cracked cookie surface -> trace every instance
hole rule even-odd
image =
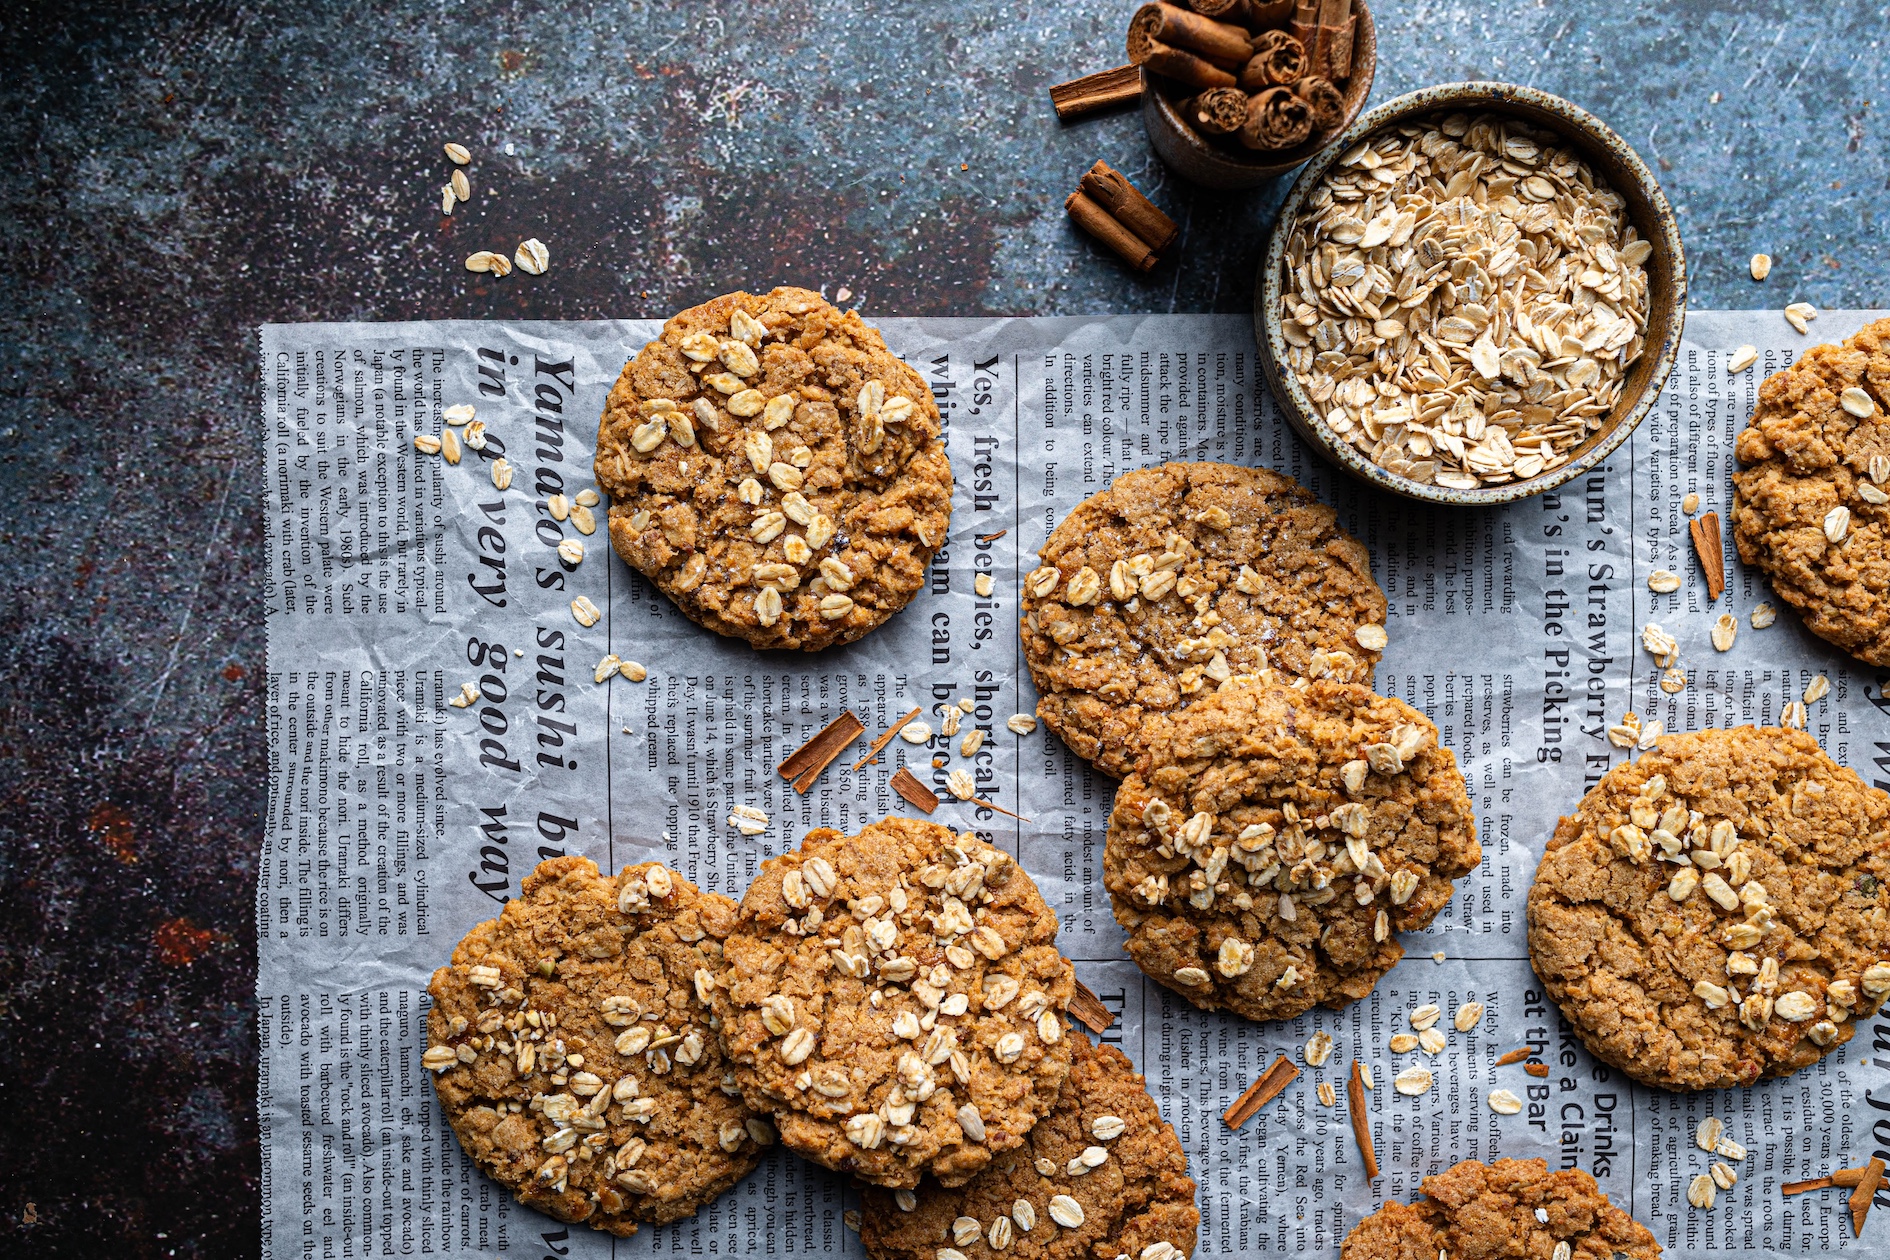
[[[1549,1172],[1545,1161],[1503,1159],[1488,1165],[1472,1160],[1460,1162],[1444,1172],[1422,1179],[1422,1198],[1411,1204],[1389,1202],[1355,1226],[1342,1243],[1340,1260],[1501,1260],[1548,1260],[1562,1254],[1577,1260],[1656,1260],[1662,1250],[1651,1231],[1609,1201],[1591,1175],[1578,1169]]]
[[[1281,674],[1370,683],[1382,648],[1386,604],[1364,547],[1338,527],[1335,513],[1288,477],[1267,470],[1215,463],[1174,462],[1131,472],[1079,505],[1052,532],[1023,588],[1021,629],[1025,657],[1040,696],[1037,715],[1078,754],[1115,779],[1131,773],[1149,718],[1178,711],[1212,693],[1227,679],[1272,669]]]
[[[613,548],[698,624],[761,648],[813,650],[858,639],[904,607],[921,587],[931,557],[947,537],[953,483],[933,395],[920,376],[888,351],[878,331],[805,289],[778,288],[764,295],[736,292],[679,313],[625,367],[605,404],[594,466],[599,486],[610,495],[609,534]]]
[[[1636,761],[1615,766],[1556,827],[1529,894],[1529,948],[1535,971],[1591,1053],[1640,1081],[1673,1089],[1721,1089],[1803,1069],[1849,1039],[1890,990],[1890,797],[1833,762],[1807,733],[1780,728],[1745,727],[1665,736]]]
[[[1800,613],[1810,631],[1871,665],[1890,665],[1890,424],[1883,409],[1890,398],[1890,321],[1873,322],[1841,345],[1818,345],[1761,384],[1758,405],[1734,446],[1741,468],[1734,473],[1733,529],[1740,560],[1765,572],[1777,594]]]
[[[860,1237],[871,1260],[935,1260],[941,1249],[950,1248],[969,1260],[1088,1260],[1120,1254],[1163,1260],[1194,1253],[1200,1220],[1185,1152],[1126,1055],[1111,1046],[1093,1046],[1080,1034],[1072,1034],[1073,1063],[1055,1105],[1018,1148],[1005,1152],[961,1188],[945,1189],[928,1180],[915,1191],[864,1190]]]
[[[703,891],[656,862],[627,868],[617,877],[601,876],[591,860],[572,856],[542,862],[497,919],[476,925],[432,978],[427,1049],[422,1060],[459,1142],[479,1167],[527,1205],[557,1218],[623,1236],[635,1233],[638,1220],[663,1224],[686,1217],[727,1190],[756,1166],[774,1131],[724,1080],[728,1068],[706,998],[737,910],[730,899]]]
[[[809,832],[800,849],[765,862],[741,903],[740,920],[727,939],[727,979],[714,996],[738,1082],[752,1107],[773,1113],[784,1145],[811,1160],[880,1185],[912,1188],[927,1171],[945,1185],[962,1184],[1004,1151],[1014,1149],[1051,1106],[1069,1072],[1072,1050],[1064,1014],[1074,990],[1074,971],[1056,948],[1057,921],[1026,871],[999,849],[934,823],[890,817],[849,837],[826,827]]]
[[[1129,932],[1127,951],[1145,972],[1204,1009],[1226,1009],[1255,1020],[1288,1018],[1320,1004],[1336,1008],[1363,997],[1404,954],[1395,933],[1422,929],[1449,902],[1456,881],[1476,868],[1481,858],[1469,800],[1453,754],[1438,745],[1436,726],[1410,706],[1356,684],[1321,681],[1298,686],[1238,683],[1151,727],[1142,763],[1118,790],[1109,823],[1104,869],[1117,920]]]

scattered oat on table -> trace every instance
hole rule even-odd
[[[1757,349],[1751,345],[1741,345],[1732,353],[1727,362],[1727,370],[1729,375],[1742,372],[1753,366],[1758,357]]]
[[[990,597],[994,590],[994,577],[989,573],[979,573],[974,578],[974,592],[981,597]]]
[[[547,248],[539,239],[531,238],[521,243],[516,249],[514,259],[519,270],[531,275],[544,275],[549,265],[549,253]]]
[[[1763,282],[1771,271],[1773,259],[1766,253],[1755,253],[1750,259],[1749,272],[1753,280]]]
[[[1502,1114],[1518,1114],[1522,1109],[1522,1100],[1509,1089],[1497,1089],[1488,1094],[1488,1104],[1492,1111]]]
[[[1723,653],[1730,650],[1734,644],[1738,627],[1737,618],[1729,612],[1719,615],[1710,631],[1711,642],[1716,650]]]
[[[905,724],[899,731],[899,737],[910,744],[918,745],[926,743],[933,735],[932,729],[928,723],[919,720],[915,720]]]
[[[766,831],[770,823],[769,815],[758,807],[747,805],[737,805],[732,807],[727,820],[728,825],[747,837],[761,834]]]
[[[580,539],[571,538],[562,540],[558,545],[556,550],[561,560],[568,566],[575,567],[579,565],[586,556],[584,545]]]
[[[1647,580],[1648,588],[1656,593],[1671,593],[1678,590],[1682,583],[1681,575],[1661,567],[1650,573]]]
[[[463,166],[470,162],[470,152],[464,145],[454,142],[446,142],[443,147],[445,154],[453,163]]]
[[[1662,673],[1659,683],[1660,689],[1667,694],[1678,694],[1685,690],[1688,681],[1686,671],[1679,668],[1669,668]]]
[[[1751,625],[1755,630],[1767,628],[1775,622],[1777,614],[1775,607],[1768,602],[1761,602],[1752,609],[1749,620]]]
[[[1332,1037],[1324,1031],[1314,1033],[1305,1045],[1303,1053],[1305,1061],[1309,1066],[1317,1068],[1329,1061],[1333,1052],[1334,1044]]]
[[[586,628],[594,627],[601,618],[601,612],[588,597],[581,595],[571,601],[570,608],[575,619]]]
[[[1807,685],[1802,695],[1803,702],[1807,705],[1813,704],[1824,698],[1829,694],[1830,688],[1828,677],[1823,674],[1818,674]]]
[[[461,683],[459,694],[449,701],[452,706],[458,708],[465,708],[478,701],[481,693],[474,683]]]
[[[1696,512],[1700,505],[1700,495],[1696,492],[1689,492],[1683,499],[1681,504],[1683,512],[1690,516]]]
[[[1419,1066],[1413,1066],[1405,1069],[1397,1074],[1393,1081],[1394,1087],[1398,1093],[1410,1096],[1421,1095],[1430,1089],[1434,1080],[1433,1074],[1429,1069]]]
[[[648,675],[647,668],[635,660],[625,660],[619,664],[619,675],[632,682],[642,682],[646,680]]]
[[[1006,724],[1008,729],[1019,735],[1030,735],[1036,728],[1037,720],[1033,715],[1022,713],[1015,713],[1008,718]]]
[[[1785,319],[1800,335],[1808,334],[1808,322],[1817,318],[1818,312],[1810,303],[1798,302],[1787,305],[1782,312]]]
[[[490,273],[497,277],[503,277],[509,274],[512,269],[512,262],[501,254],[490,251],[477,251],[467,257],[464,264],[467,271],[478,273]]]

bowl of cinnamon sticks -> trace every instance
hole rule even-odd
[[[1303,163],[1353,121],[1369,96],[1375,68],[1375,32],[1366,0],[1186,0],[1187,7],[1164,1],[1142,5],[1132,18],[1127,37],[1128,58],[1143,72],[1143,119],[1153,148],[1168,167],[1196,184],[1219,189],[1252,188]]]

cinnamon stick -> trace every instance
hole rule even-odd
[[[1882,1158],[1873,1157],[1866,1166],[1862,1178],[1849,1196],[1848,1204],[1853,1221],[1854,1233],[1860,1237],[1873,1198],[1883,1179],[1886,1165]]]
[[[1505,1053],[1494,1061],[1496,1066],[1505,1066],[1524,1061],[1530,1058],[1533,1052],[1531,1047],[1526,1046]]]
[[[1111,215],[1099,204],[1079,189],[1066,200],[1066,210],[1077,225],[1110,249],[1127,264],[1139,271],[1151,270],[1158,259],[1154,250]]]
[[[851,744],[866,729],[852,711],[845,710],[811,739],[778,765],[776,772],[793,783],[797,791],[805,795],[819,776],[847,745]]]
[[[1367,1112],[1360,1064],[1355,1060],[1352,1065],[1347,1087],[1348,1105],[1353,1131],[1360,1150],[1366,1175],[1368,1180],[1377,1179],[1380,1174]]]
[[[1135,65],[1125,65],[1052,86],[1049,91],[1057,117],[1066,122],[1092,113],[1139,101],[1142,91],[1140,69]]]
[[[1099,1036],[1115,1022],[1115,1014],[1079,979],[1075,984],[1075,990],[1067,1012]]]
[[[1032,820],[981,798],[971,797],[966,799],[966,803],[976,806],[990,809],[998,813],[1026,823]]]
[[[1295,93],[1306,101],[1311,110],[1313,132],[1317,134],[1336,129],[1344,121],[1345,107],[1344,96],[1330,80],[1317,76],[1306,76],[1293,85]]]
[[[1257,92],[1271,86],[1295,84],[1307,71],[1307,54],[1304,45],[1287,32],[1269,29],[1253,40],[1253,54],[1240,73],[1239,86],[1247,92]]]
[[[928,815],[934,812],[940,799],[906,767],[902,767],[891,777],[890,786],[898,795]]]
[[[1241,27],[1159,1],[1145,4],[1137,10],[1130,23],[1130,43],[1135,44],[1135,31],[1143,31],[1150,42],[1187,50],[1213,62],[1240,66],[1250,57],[1251,37]]]
[[[1223,1121],[1230,1129],[1238,1130],[1262,1107],[1280,1094],[1298,1075],[1298,1070],[1285,1056],[1281,1056],[1224,1112]]]
[[[1130,45],[1130,60],[1154,73],[1160,74],[1196,88],[1230,87],[1236,84],[1236,75],[1191,52],[1152,41],[1144,46],[1140,60],[1137,60],[1137,50],[1132,37]]]
[[[1179,233],[1179,226],[1135,188],[1116,170],[1099,160],[1082,176],[1080,190],[1153,250],[1159,252],[1173,242]]]
[[[1835,1183],[1832,1177],[1828,1175],[1816,1178],[1784,1184],[1781,1188],[1781,1194],[1788,1197],[1803,1193],[1832,1187]]]
[[[1356,20],[1351,11],[1351,0],[1322,0],[1319,15],[1319,28],[1312,63],[1313,72],[1331,80],[1345,80],[1350,76]]]
[[[1197,13],[1209,18],[1226,23],[1247,26],[1252,26],[1247,17],[1249,6],[1248,0],[1188,0],[1188,7]]]
[[[1240,88],[1213,88],[1185,102],[1179,109],[1183,117],[1205,135],[1226,135],[1236,131],[1246,120],[1248,97]]]
[[[857,771],[874,760],[903,728],[922,713],[922,707],[915,707],[874,741],[866,755],[853,765],[852,769]]]
[[[1311,52],[1315,47],[1319,21],[1320,0],[1295,0],[1288,28],[1290,34]]]
[[[1836,1170],[1830,1177],[1832,1185],[1841,1188],[1852,1188],[1860,1183],[1868,1169],[1868,1165],[1855,1168]]]
[[[1244,23],[1249,29],[1257,31],[1277,27],[1289,21],[1296,7],[1295,0],[1246,0]]]
[[[1717,600],[1724,591],[1725,579],[1723,543],[1717,512],[1707,512],[1689,522],[1689,528],[1695,551],[1707,582],[1710,602]]]
[[[1254,96],[1249,104],[1247,120],[1236,134],[1243,145],[1252,150],[1281,150],[1298,145],[1309,137],[1312,127],[1310,106],[1288,87],[1272,87]]]

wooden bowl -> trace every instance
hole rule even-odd
[[[1684,323],[1686,299],[1685,261],[1675,215],[1651,170],[1625,141],[1594,116],[1567,101],[1533,88],[1486,82],[1438,85],[1395,98],[1358,119],[1309,163],[1290,190],[1274,226],[1255,289],[1255,332],[1261,363],[1276,402],[1293,428],[1326,458],[1354,476],[1403,497],[1448,505],[1483,506],[1507,503],[1552,490],[1592,470],[1625,441],[1655,403],[1674,366]],[[1462,490],[1418,482],[1388,471],[1329,428],[1287,365],[1289,346],[1281,329],[1280,306],[1288,241],[1299,210],[1337,159],[1360,141],[1388,125],[1456,112],[1502,114],[1559,134],[1626,203],[1627,212],[1640,237],[1654,247],[1646,263],[1649,302],[1643,354],[1627,378],[1612,415],[1558,467],[1527,480]]]
[[[1262,152],[1211,142],[1183,118],[1179,106],[1199,91],[1142,70],[1142,115],[1151,146],[1167,167],[1192,183],[1215,189],[1238,189],[1256,187],[1303,164],[1357,117],[1369,94],[1375,73],[1375,31],[1367,0],[1354,0],[1353,11],[1357,18],[1354,40],[1353,71],[1344,88],[1344,116],[1336,128],[1316,133],[1294,148]]]

